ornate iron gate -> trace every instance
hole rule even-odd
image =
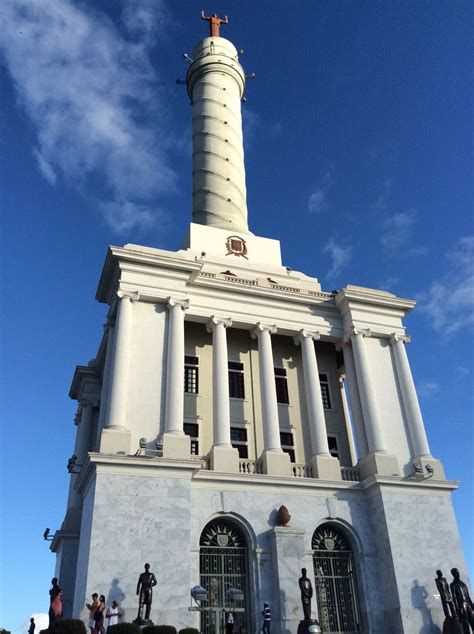
[[[323,525],[315,531],[312,541],[313,557],[318,612],[321,626],[324,632],[334,632],[346,634],[352,634],[362,630],[353,559],[353,554],[349,543],[343,534],[331,525]]]
[[[200,585],[208,590],[208,601],[202,604],[205,609],[201,614],[201,634],[214,634],[216,630],[215,618],[222,618],[220,632],[225,632],[223,608],[230,610],[237,607],[245,611],[234,612],[234,633],[239,634],[245,634],[250,631],[249,618],[248,558],[248,549],[245,537],[239,529],[231,522],[221,519],[210,522],[203,531],[200,540]],[[244,594],[244,600],[231,605],[226,601],[225,592],[230,587],[242,590]],[[208,608],[220,608],[217,610]]]

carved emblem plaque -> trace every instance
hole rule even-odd
[[[238,236],[229,236],[226,241],[226,247],[227,251],[226,255],[234,255],[242,257],[248,260],[247,255],[248,250],[245,240]]]

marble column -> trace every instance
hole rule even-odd
[[[92,450],[92,440],[91,436],[92,430],[94,411],[94,405],[98,404],[87,401],[81,401],[78,412],[76,416],[76,436],[74,450],[74,454],[77,458],[77,465],[84,465],[88,452]],[[82,497],[75,492],[74,488],[78,477],[78,473],[71,473],[68,500],[68,512],[66,518],[70,513],[71,509],[82,509]],[[79,467],[73,470],[78,471]],[[78,531],[80,526],[77,526]]]
[[[358,455],[359,459],[365,458],[368,453],[368,447],[367,438],[363,422],[363,416],[356,374],[354,358],[352,348],[350,341],[344,341],[340,346],[343,352],[345,373],[350,399],[350,406],[355,435],[357,443]]]
[[[107,335],[107,340],[104,366],[102,376],[102,382],[100,404],[99,417],[97,433],[97,439],[100,443],[100,436],[102,430],[106,424],[108,414],[111,377],[111,371],[113,355],[113,350],[115,327],[115,317],[109,316],[105,328]]]
[[[275,326],[266,326],[259,322],[251,334],[253,338],[258,338],[258,348],[262,418],[264,442],[264,449],[262,457],[262,464],[264,473],[275,475],[290,476],[290,457],[282,451],[281,447],[277,399],[271,338],[271,334],[275,334],[277,330]]]
[[[354,435],[351,420],[349,407],[346,394],[345,385],[345,375],[340,375],[339,380],[340,392],[343,409],[344,416],[346,427],[346,432],[348,440],[350,456],[351,460],[351,466],[355,466],[357,462],[357,457],[354,440]]]
[[[422,415],[408,358],[405,345],[411,339],[407,336],[401,335],[395,333],[391,336],[390,340],[397,377],[399,387],[413,453],[413,458],[417,463],[421,465],[424,471],[427,464],[433,468],[435,477],[441,479],[445,479],[444,470],[440,462],[433,458],[430,451]]]
[[[130,352],[133,320],[133,303],[139,300],[139,293],[119,290],[117,294],[119,301],[117,311],[110,382],[109,400],[105,425],[101,435],[100,448],[101,453],[111,453],[124,452],[129,455],[131,448],[131,435],[127,425],[127,407],[129,384]]]
[[[327,437],[327,431],[319,377],[319,372],[316,353],[314,344],[314,340],[320,340],[319,332],[311,333],[302,329],[294,340],[296,344],[301,343],[306,401],[311,441],[311,463],[314,477],[323,479],[340,480],[341,474],[339,460],[330,455]]]
[[[212,332],[213,338],[213,444],[210,454],[210,468],[215,471],[239,473],[239,459],[238,450],[233,448],[231,444],[230,427],[230,412],[227,341],[226,330],[232,323],[231,319],[222,319],[212,316],[207,325],[208,332]]]
[[[189,306],[189,300],[176,300],[170,297],[167,304],[168,311],[168,339],[167,346],[166,379],[165,413],[163,443],[163,456],[167,458],[190,458],[190,439],[183,432],[184,418],[184,357],[185,353],[184,322],[185,311]]]
[[[360,398],[368,444],[369,454],[360,465],[361,477],[366,477],[373,474],[386,475],[401,475],[397,459],[388,450],[381,419],[378,408],[376,392],[373,380],[367,351],[364,339],[371,336],[370,330],[365,330],[354,328],[350,337],[353,351]]]

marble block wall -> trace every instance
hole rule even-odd
[[[353,548],[363,632],[367,634],[434,634],[442,624],[441,606],[433,596],[436,592],[433,579],[438,566],[446,573],[456,564],[464,575],[465,566],[451,504],[449,492],[406,483],[394,486],[373,484],[365,490],[359,486],[335,489],[306,481],[303,486],[285,479],[228,477],[206,471],[197,471],[191,466],[178,469],[150,463],[150,467],[99,466],[84,498],[74,603],[74,616],[87,619],[85,603],[93,592],[104,593],[109,602],[116,598],[124,609],[127,622],[133,620],[137,613],[136,583],[145,563],[149,563],[158,580],[154,595],[151,617],[155,623],[199,627],[199,614],[190,611],[190,589],[199,583],[199,541],[206,524],[217,517],[224,517],[236,523],[247,537],[249,549],[250,631],[260,630],[263,602],[268,600],[274,612],[274,634],[292,634],[303,614],[299,598],[298,579],[304,566],[315,589],[311,542],[314,531],[321,523],[330,522],[344,531]],[[288,527],[276,527],[277,510],[283,503],[292,516]],[[317,618],[317,603],[314,595],[312,607],[313,617]]]

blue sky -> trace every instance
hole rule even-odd
[[[64,513],[68,482],[66,461],[73,448],[75,404],[67,397],[75,365],[87,363],[96,354],[106,310],[93,299],[108,244],[140,243],[176,250],[191,218],[191,111],[184,87],[174,82],[186,74],[183,58],[208,31],[199,17],[201,8],[230,15],[224,34],[245,52],[240,62],[258,77],[247,85],[247,101],[243,106],[250,227],[255,234],[280,239],[285,264],[319,278],[327,291],[350,283],[385,289],[420,302],[406,323],[413,340],[408,349],[433,454],[444,461],[448,477],[463,482],[453,499],[470,570],[474,578],[472,467],[473,439],[472,339],[474,292],[472,253],[474,248],[472,158],[472,52],[469,41],[473,10],[470,2],[378,1],[215,2],[211,7],[184,0],[44,1],[3,0],[0,74],[2,167],[1,171],[2,245],[2,557],[0,626],[19,632],[31,613],[45,612],[55,559],[42,539],[44,527],[59,528]]]

